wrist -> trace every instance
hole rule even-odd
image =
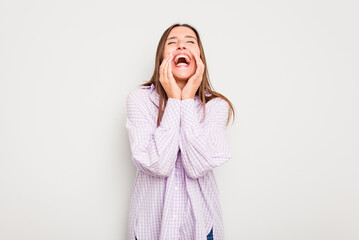
[[[181,100],[181,97],[180,96],[176,96],[172,95],[174,96],[170,95],[172,96],[167,96],[169,100],[170,98],[174,99]]]
[[[182,96],[181,100],[190,99],[194,99],[194,95],[192,96]]]

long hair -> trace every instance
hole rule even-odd
[[[201,85],[199,87],[196,94],[203,103],[203,113],[205,117],[205,104],[209,101],[214,98],[219,97],[223,99],[228,102],[230,108],[226,125],[228,125],[231,116],[233,116],[233,122],[235,117],[234,109],[232,104],[226,97],[219,93],[213,90],[209,79],[209,75],[205,56],[202,44],[198,32],[195,28],[188,24],[181,24],[177,23],[172,25],[164,31],[160,40],[157,47],[155,62],[155,68],[153,74],[151,78],[148,82],[141,84],[141,86],[149,86],[153,83],[156,91],[159,95],[159,109],[157,121],[157,126],[159,126],[163,115],[164,109],[167,103],[168,98],[166,93],[159,80],[160,74],[160,66],[163,60],[163,53],[165,45],[166,40],[168,36],[172,29],[176,27],[181,26],[187,27],[191,29],[195,32],[197,38],[200,51],[200,57],[203,63],[205,68],[203,73]]]

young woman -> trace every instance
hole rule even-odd
[[[128,240],[167,240],[178,239],[187,240],[224,239],[222,213],[213,169],[228,161],[231,157],[228,137],[226,133],[226,129],[230,116],[235,114],[233,107],[228,99],[213,90],[210,85],[204,52],[198,32],[191,26],[187,24],[174,24],[163,33],[157,48],[154,73],[150,80],[130,92],[127,97],[127,110],[126,127],[129,136],[132,158],[137,170],[133,194],[131,200],[128,228]]]

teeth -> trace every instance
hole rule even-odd
[[[178,61],[178,59],[182,57],[182,58],[186,58],[185,59],[187,63],[187,64],[185,64],[186,66],[190,61],[188,57],[188,56],[181,54],[179,55],[177,55],[174,61],[175,61],[176,65]]]

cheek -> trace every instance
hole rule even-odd
[[[165,47],[163,51],[163,57],[165,58],[169,53],[170,52],[168,47]]]
[[[197,46],[195,50],[198,56],[200,56],[200,50],[198,46]]]
[[[199,56],[200,56],[200,50],[198,46],[195,46],[191,48],[191,51],[194,52]]]
[[[169,55],[171,51],[169,50],[167,50],[163,52],[163,60],[165,58]]]

